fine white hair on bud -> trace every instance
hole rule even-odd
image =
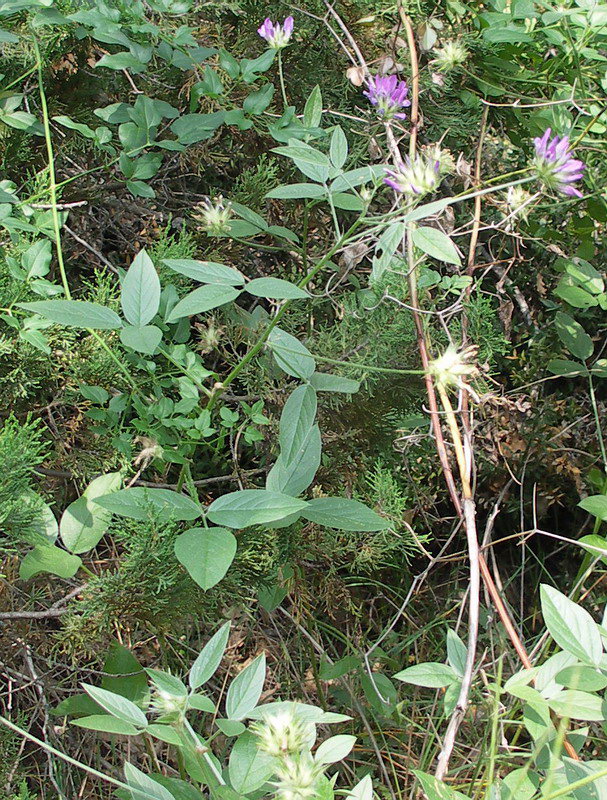
[[[218,196],[213,200],[206,198],[196,206],[196,210],[193,216],[199,223],[200,229],[211,235],[222,235],[228,233],[230,229],[230,221],[232,214],[231,203],[225,202],[222,196]]]
[[[311,724],[297,715],[295,709],[287,708],[266,716],[251,726],[251,730],[258,736],[258,747],[270,755],[276,757],[284,757],[293,755],[309,749],[312,729]]]
[[[464,378],[472,378],[478,375],[478,369],[472,361],[477,356],[477,346],[468,346],[461,350],[450,344],[443,354],[429,363],[429,371],[440,385],[445,387],[454,386],[464,388]]]
[[[448,71],[457,67],[465,63],[468,58],[469,54],[467,50],[460,41],[446,41],[442,48],[435,49],[435,57],[434,62],[440,71]]]
[[[309,800],[317,795],[317,781],[323,773],[323,766],[314,762],[311,756],[308,752],[295,757],[289,757],[279,761],[275,771],[276,780],[273,784],[276,789],[276,796],[281,800]]]

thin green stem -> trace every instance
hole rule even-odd
[[[278,64],[278,69],[280,85],[283,103],[285,111],[287,110],[289,104],[288,103],[284,78],[282,59],[282,51],[278,50],[277,58]]]
[[[67,755],[46,742],[39,739],[27,731],[22,729],[0,714],[0,723],[24,738],[38,745],[39,747],[86,772],[129,792],[141,796],[145,800],[149,800],[148,794],[144,792],[138,792],[137,789],[121,781],[111,777]]]
[[[57,190],[54,162],[54,156],[46,96],[44,88],[41,56],[37,39],[33,36],[33,42],[36,56],[40,99],[43,117],[43,123],[46,146],[48,156],[49,188],[53,226],[60,275],[66,298],[71,300],[71,295],[64,263],[61,242],[60,223],[57,205]]]
[[[34,36],[33,42],[37,60],[36,68],[38,73],[39,90],[43,119],[43,125],[48,159],[49,181],[49,191],[55,243],[58,264],[64,293],[67,300],[72,298],[63,256],[61,237],[61,225],[57,205],[57,187],[54,163],[54,152],[52,142],[47,102],[44,88],[41,55],[37,40]],[[96,340],[112,359],[126,378],[133,391],[139,391],[129,372],[98,333],[92,329],[87,329],[88,333],[93,336]]]
[[[607,472],[607,453],[597,404],[596,399],[593,382],[591,373],[588,375],[590,396],[597,433],[602,458],[605,471]]]

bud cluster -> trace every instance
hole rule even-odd
[[[222,235],[230,232],[230,221],[232,214],[231,203],[225,202],[222,196],[218,196],[213,201],[209,198],[205,198],[202,202],[197,205],[196,210],[193,216],[200,223],[200,228],[210,235]]]

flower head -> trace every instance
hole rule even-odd
[[[274,49],[278,50],[286,47],[292,35],[294,24],[294,20],[292,16],[288,16],[284,21],[282,26],[278,23],[273,23],[270,18],[266,18],[262,25],[258,28],[258,34],[265,39],[269,46]]]
[[[429,157],[416,156],[412,159],[408,157],[395,170],[386,170],[385,183],[396,191],[410,196],[419,198],[435,190],[441,182],[441,161],[433,155]]]
[[[440,71],[448,71],[464,63],[467,59],[469,54],[465,47],[458,41],[446,41],[442,47],[435,50],[436,57],[434,61]]]
[[[522,186],[518,185],[509,187],[503,200],[499,205],[504,217],[512,218],[517,217],[523,220],[527,221],[531,208],[531,204],[533,200],[537,195],[533,195],[527,191]]]
[[[251,725],[251,729],[258,737],[258,747],[270,755],[282,758],[299,753],[309,748],[310,740],[310,724],[297,715],[294,709],[288,708],[266,716],[261,720]]]
[[[180,695],[174,694],[154,685],[151,705],[153,710],[160,714],[163,722],[171,722],[176,721],[184,717],[188,707],[188,699],[186,694]]]
[[[276,781],[274,783],[276,790],[276,796],[282,800],[306,800],[316,797],[318,794],[316,786],[319,778],[323,773],[323,765],[313,761],[309,753],[295,758],[287,758],[279,762],[275,770]]]
[[[568,137],[555,136],[551,139],[552,130],[548,128],[542,137],[534,138],[535,156],[533,163],[539,179],[547,188],[555,190],[569,196],[582,197],[582,191],[571,185],[582,178],[585,167],[582,161],[573,158]]]
[[[230,229],[230,220],[232,213],[231,204],[224,201],[222,196],[218,196],[213,201],[209,198],[205,198],[202,202],[198,204],[196,213],[194,215],[200,224],[200,228],[205,231],[210,235],[222,235],[228,233]]]
[[[362,92],[376,109],[379,116],[385,120],[394,119],[403,119],[407,116],[401,110],[410,106],[410,102],[407,98],[408,90],[406,82],[398,80],[396,75],[383,76],[377,75],[367,80],[367,91]]]
[[[429,367],[429,371],[442,386],[452,386],[463,387],[463,378],[466,377],[472,378],[478,375],[478,370],[475,364],[469,362],[476,357],[477,349],[475,346],[469,346],[460,351],[454,346],[450,344],[442,355],[430,362]]]

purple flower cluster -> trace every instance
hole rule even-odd
[[[277,50],[286,47],[292,35],[294,24],[294,20],[291,15],[284,20],[282,26],[278,23],[273,23],[270,18],[266,18],[258,30],[258,34],[265,39],[270,47]]]
[[[534,165],[540,179],[547,187],[569,196],[582,197],[582,192],[571,184],[582,178],[585,167],[582,161],[573,158],[568,137],[555,136],[551,139],[552,132],[549,127],[542,137],[534,138],[535,152]]]
[[[407,98],[408,88],[405,81],[400,81],[396,75],[383,76],[379,74],[368,79],[367,84],[368,90],[363,93],[369,100],[383,119],[387,120],[395,118],[402,119],[407,116],[401,110],[411,105]]]
[[[420,197],[434,191],[440,185],[441,177],[440,160],[430,157],[416,156],[412,159],[408,157],[395,170],[387,169],[384,182],[397,192],[414,197]]]

